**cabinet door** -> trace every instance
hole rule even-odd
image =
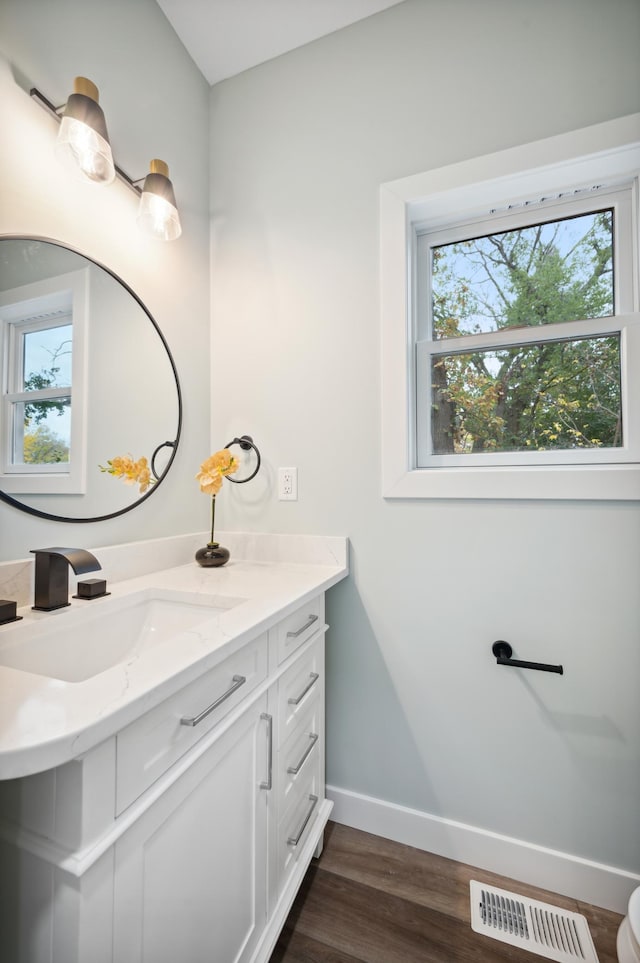
[[[267,696],[262,697],[229,730],[212,743],[191,767],[116,843],[114,907],[114,963],[242,963],[249,959],[266,923],[267,820],[270,791],[260,786],[267,781],[269,724],[261,715],[267,711]]]

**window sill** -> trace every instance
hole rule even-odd
[[[83,472],[77,470],[70,472],[35,472],[27,474],[13,473],[0,474],[0,490],[12,495],[47,495],[54,494],[58,495],[81,494],[86,494],[86,479]]]
[[[640,500],[640,465],[601,465],[576,467],[558,466],[475,468],[439,468],[410,470],[394,478],[385,471],[383,497],[391,499],[443,499],[598,500]]]

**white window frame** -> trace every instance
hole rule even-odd
[[[29,303],[30,308],[35,304],[43,305],[36,318],[30,310],[27,317],[6,322],[8,331],[8,350],[4,352],[8,362],[7,375],[7,390],[3,395],[3,417],[2,464],[3,470],[7,475],[52,473],[69,473],[69,462],[42,465],[14,461],[14,449],[23,450],[24,424],[17,425],[13,408],[16,404],[72,398],[72,384],[44,389],[24,391],[16,387],[21,384],[24,368],[24,336],[72,324],[71,292],[61,292],[50,298],[33,299]]]
[[[513,451],[466,454],[433,454],[431,444],[431,408],[428,402],[416,406],[416,463],[418,467],[431,468],[437,467],[500,466],[564,464],[640,463],[640,418],[630,417],[630,412],[640,411],[640,380],[632,377],[630,362],[640,348],[640,314],[634,312],[633,236],[636,184],[629,184],[587,192],[587,196],[528,204],[525,210],[518,207],[511,213],[464,221],[443,229],[424,230],[415,224],[416,264],[416,309],[414,320],[414,342],[416,350],[416,398],[431,399],[431,363],[434,356],[504,348],[562,340],[566,341],[603,335],[620,335],[623,445],[617,448],[584,448],[541,451]],[[613,267],[614,315],[545,325],[541,327],[508,329],[444,339],[433,338],[431,328],[429,269],[432,248],[462,239],[524,228],[545,221],[555,221],[605,208],[613,210]]]
[[[87,363],[89,278],[87,269],[32,283],[0,294],[0,343],[2,350],[3,367],[1,372],[2,396],[0,400],[0,488],[10,494],[84,494],[86,490]],[[9,350],[10,343],[28,319],[33,319],[37,327],[41,325],[37,319],[43,311],[52,315],[52,327],[65,312],[64,323],[73,323],[72,377],[71,392],[64,390],[63,395],[72,397],[70,445],[70,462],[53,465],[17,465],[12,461],[11,452],[12,403],[15,399],[9,389],[14,373],[8,369],[15,352]],[[56,392],[49,389],[44,392],[29,392],[29,400],[36,400],[41,396],[49,398]]]
[[[633,281],[632,304],[621,303],[628,316],[613,319],[615,330],[623,328],[621,347],[625,362],[640,370],[638,310],[638,177],[640,170],[640,113],[595,126],[384,184],[380,188],[382,407],[383,496],[389,498],[640,499],[640,458],[623,463],[564,464],[488,464],[481,456],[470,465],[417,468],[415,378],[416,237],[419,230],[444,228],[459,216],[486,217],[487,212],[545,195],[555,196],[596,185],[615,186],[634,181]],[[640,420],[640,390],[633,386],[634,378],[625,378],[627,426]],[[600,318],[599,331],[607,330]]]

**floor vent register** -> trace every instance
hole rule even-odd
[[[599,963],[586,918],[582,915],[564,910],[552,905],[470,880],[471,928],[476,932],[560,963]]]

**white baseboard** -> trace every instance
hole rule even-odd
[[[618,868],[594,862],[465,824],[446,819],[332,786],[327,786],[326,795],[334,804],[332,820],[342,824],[493,872],[626,915],[628,901],[633,890],[640,885],[640,876]]]

